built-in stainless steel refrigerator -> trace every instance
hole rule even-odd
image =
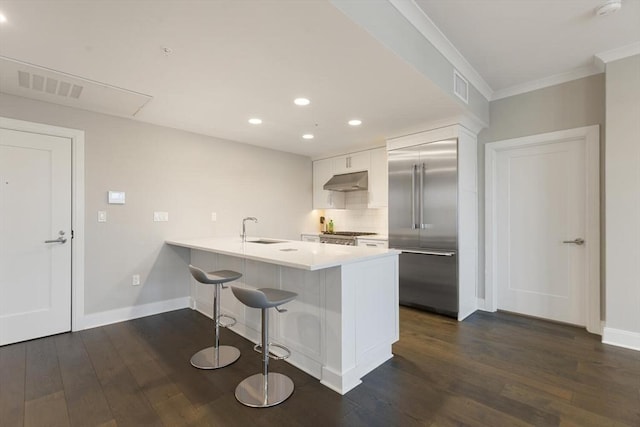
[[[436,312],[458,318],[458,277],[457,198],[458,188],[457,157],[457,138],[388,151],[389,167],[389,247],[401,250],[400,261],[399,296],[400,304]]]

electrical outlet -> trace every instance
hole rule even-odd
[[[168,212],[157,211],[155,212],[154,213],[154,222],[165,222],[169,221],[169,217]]]
[[[98,211],[97,216],[97,221],[100,222],[107,222],[107,212],[105,211]]]
[[[213,222],[217,221],[217,214],[216,212],[212,212],[211,215],[211,221]]]
[[[134,274],[132,277],[132,286],[138,286],[141,284],[140,275],[138,274]]]

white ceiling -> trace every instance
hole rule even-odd
[[[0,10],[9,20],[0,26],[0,55],[154,97],[135,115],[137,120],[314,157],[383,144],[386,138],[422,129],[424,125],[464,113],[463,108],[426,77],[381,44],[326,0],[304,1],[195,1],[181,0],[154,1],[132,0],[108,1],[82,0],[0,1]],[[598,21],[591,17],[598,0],[474,0],[416,0],[494,91],[589,65],[594,54],[640,40],[640,0],[625,0],[622,12]],[[291,101],[297,96],[310,97],[312,105],[297,108]],[[361,118],[364,124],[356,129],[345,124],[351,118]],[[264,120],[261,126],[248,125],[247,120],[256,115]],[[317,137],[310,141],[301,140],[301,134],[311,132]],[[542,10],[541,3],[549,6],[554,15]],[[169,56],[163,52],[164,46],[173,50]]]
[[[567,78],[596,72],[598,68],[594,61],[594,55],[640,42],[640,0],[622,0],[622,10],[607,16],[597,17],[594,12],[596,8],[604,4],[607,0],[415,0],[418,5],[495,92],[494,98],[504,93],[518,92],[520,88],[530,87],[532,83],[552,77]]]

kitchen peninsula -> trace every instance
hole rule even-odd
[[[190,249],[190,263],[206,270],[231,269],[242,273],[243,277],[233,284],[250,288],[271,287],[284,289],[298,293],[297,299],[287,304],[287,313],[271,313],[271,340],[286,346],[293,352],[287,361],[320,380],[323,384],[339,393],[344,394],[359,384],[363,376],[392,357],[392,345],[399,337],[398,278],[398,251],[380,248],[344,246],[309,242],[265,239],[248,239],[246,243],[237,238],[220,238],[169,240],[167,244]],[[260,327],[260,311],[246,307],[234,298],[230,290],[223,290],[221,312],[235,317],[238,323],[230,329],[246,338],[258,343]],[[195,309],[210,315],[212,304],[210,289],[192,280],[191,295]]]

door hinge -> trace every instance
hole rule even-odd
[[[74,230],[71,230],[71,239],[75,238],[74,237]]]

